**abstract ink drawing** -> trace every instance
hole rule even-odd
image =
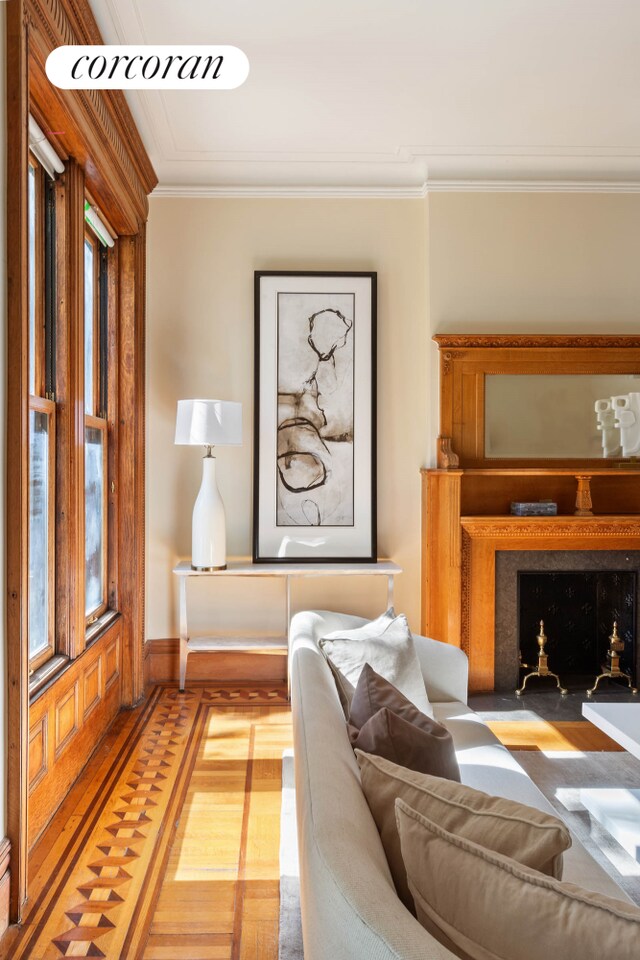
[[[276,520],[278,526],[353,526],[354,372],[354,294],[279,293],[278,298],[278,410]]]
[[[255,275],[255,376],[253,522],[253,562],[371,562],[376,560],[376,302],[377,280],[376,273],[258,271]]]

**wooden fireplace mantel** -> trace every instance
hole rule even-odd
[[[471,691],[488,691],[494,688],[495,618],[495,556],[497,551],[589,550],[640,550],[640,516],[633,513],[590,516],[516,517],[497,510],[498,502],[505,503],[509,487],[505,481],[503,495],[493,477],[484,492],[484,504],[495,511],[484,515],[464,515],[460,505],[470,499],[482,499],[477,491],[465,491],[467,485],[476,486],[481,478],[476,471],[423,470],[423,554],[422,631],[425,635],[461,647],[469,657],[469,682]],[[640,471],[633,470],[623,474],[619,470],[602,473],[602,480],[616,480],[624,487],[635,489],[620,490],[620,499],[627,502],[640,495]],[[570,470],[564,471],[559,478],[575,482]],[[507,471],[504,481],[517,479],[512,472]],[[539,489],[547,493],[549,488],[545,482]]]
[[[628,336],[476,336],[447,334],[434,337],[440,352],[440,435],[438,439],[438,469],[422,470],[422,633],[463,648],[470,658],[470,690],[494,689],[495,621],[495,556],[498,551],[595,551],[640,550],[640,462],[615,460],[491,459],[485,455],[485,377],[492,374],[640,374],[640,338]],[[558,517],[511,517],[510,501],[534,501],[550,498],[558,504]]]

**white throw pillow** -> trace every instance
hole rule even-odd
[[[320,640],[320,646],[333,671],[341,701],[347,715],[356,685],[364,665],[369,662],[374,671],[390,682],[420,710],[428,716],[433,717],[433,711],[429,702],[420,665],[405,615],[395,616],[392,608],[375,620],[352,630],[334,631]]]

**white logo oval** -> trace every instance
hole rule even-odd
[[[46,75],[54,85],[62,89],[234,89],[245,81],[249,73],[249,61],[244,52],[235,46],[217,45],[65,45],[56,48],[49,55],[46,62]]]

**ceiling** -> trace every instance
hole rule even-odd
[[[106,43],[235,44],[247,53],[251,67],[247,83],[233,91],[128,91],[127,96],[160,181],[157,193],[243,195],[313,194],[418,196],[431,189],[586,189],[640,191],[640,2],[634,0],[228,0],[90,0]]]

